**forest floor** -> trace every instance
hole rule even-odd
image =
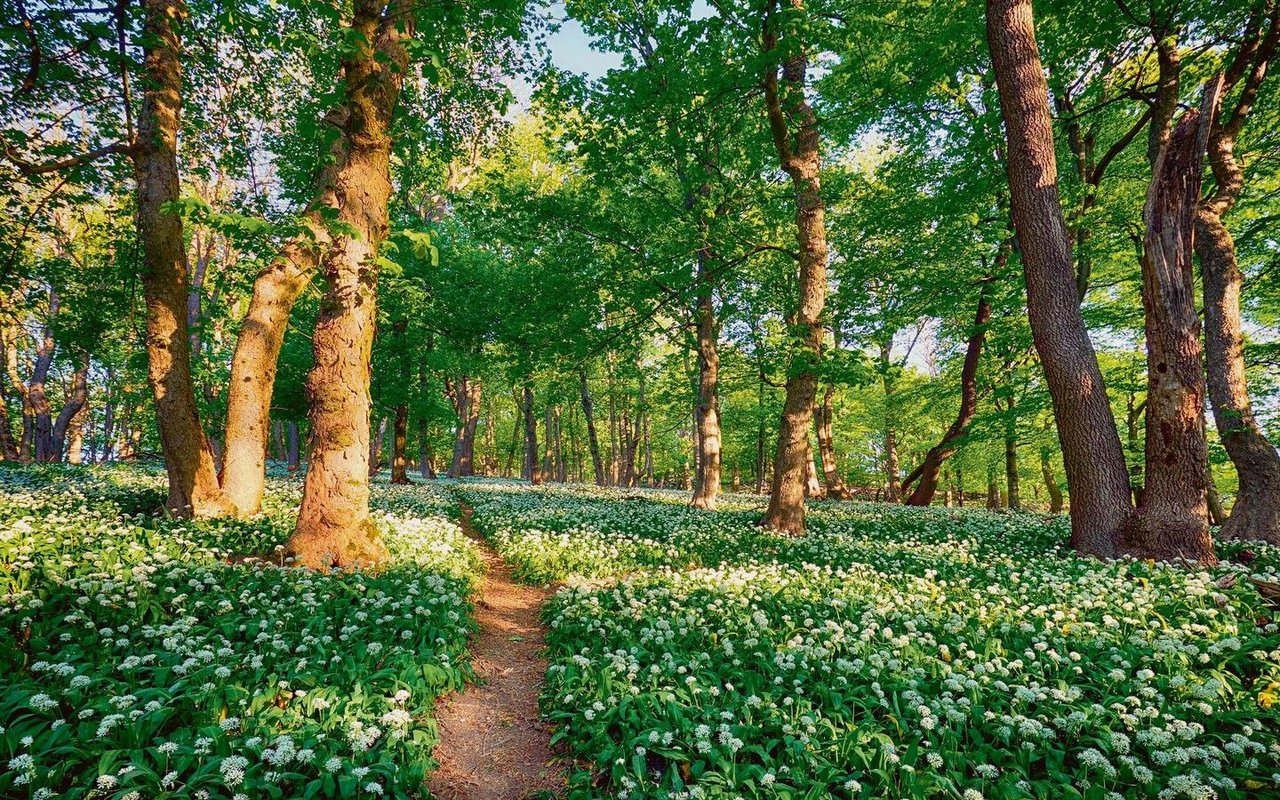
[[[440,743],[433,752],[440,765],[428,781],[431,794],[444,800],[514,800],[527,797],[552,796],[564,785],[564,775],[549,745],[550,727],[539,720],[538,695],[547,664],[543,656],[545,632],[538,615],[550,591],[513,581],[510,567],[470,524],[471,508],[463,506],[460,523],[463,531],[482,548],[487,568],[476,599],[475,618],[479,628],[469,645],[477,681],[463,691],[443,697],[437,707]]]

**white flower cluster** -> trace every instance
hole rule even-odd
[[[177,520],[136,512],[163,505],[163,480],[135,469],[54,470],[37,467],[31,480],[26,470],[0,470],[0,564],[15,564],[16,571],[0,570],[0,629],[18,648],[0,648],[0,665],[8,676],[0,688],[0,768],[0,797],[76,796],[230,798],[417,793],[436,734],[430,719],[436,697],[463,680],[471,582],[480,562],[479,553],[447,515],[455,503],[438,488],[374,487],[377,523],[393,561],[381,572],[321,574],[281,566],[277,556],[228,564],[228,553],[272,553],[288,534],[298,495],[296,484],[271,481],[264,516],[246,522]]]
[[[1280,797],[1280,706],[1265,693],[1280,677],[1280,629],[1246,580],[1223,592],[1223,574],[1243,569],[1228,563],[1214,575],[1134,562],[1104,563],[1076,558],[1066,546],[1066,526],[1029,515],[815,503],[808,536],[791,540],[755,529],[747,498],[730,498],[729,511],[710,514],[684,509],[685,496],[648,491],[639,500],[601,489],[463,484],[457,491],[475,510],[473,521],[531,581],[565,581],[549,610],[551,658],[543,706],[577,756],[592,763],[618,797],[744,797],[811,796],[909,798],[1057,797],[1065,784],[1098,798]],[[1280,552],[1263,550],[1252,570],[1274,578]]]

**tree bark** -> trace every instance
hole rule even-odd
[[[1017,451],[1018,445],[1015,414],[1012,397],[1009,401],[1009,418],[1005,421],[1004,440],[1004,453],[1006,480],[1007,507],[1014,510],[1021,510],[1020,491],[1020,480]]]
[[[1215,193],[1200,203],[1196,223],[1195,249],[1200,261],[1203,288],[1207,385],[1209,398],[1219,436],[1238,474],[1238,490],[1231,512],[1218,535],[1227,540],[1260,540],[1280,545],[1280,454],[1263,433],[1254,413],[1246,379],[1240,301],[1243,278],[1238,262],[1234,240],[1222,219],[1231,210],[1244,186],[1245,175],[1234,154],[1236,139],[1255,102],[1280,37],[1280,4],[1274,4],[1266,33],[1257,33],[1252,59],[1242,58],[1248,50],[1242,50],[1228,70],[1226,92],[1243,78],[1244,86],[1231,114],[1214,126],[1209,140],[1208,157],[1216,182]]]
[[[1203,414],[1205,385],[1192,264],[1192,242],[1200,192],[1204,153],[1221,83],[1216,79],[1206,86],[1202,110],[1186,112],[1165,142],[1156,163],[1144,210],[1146,229],[1142,267],[1148,373],[1145,452],[1146,482],[1141,502],[1124,530],[1123,553],[1137,557],[1164,560],[1183,559],[1208,565],[1217,563],[1207,522],[1207,479],[1208,461]]]
[[[805,489],[808,470],[813,466],[808,436],[817,386],[816,366],[821,356],[823,312],[827,285],[827,247],[824,218],[825,210],[819,175],[821,165],[820,136],[817,116],[806,99],[807,56],[804,41],[786,47],[787,54],[781,66],[781,83],[777,64],[767,62],[764,73],[764,94],[768,121],[780,165],[791,179],[796,202],[795,223],[799,262],[797,301],[787,320],[797,345],[793,345],[780,424],[769,503],[760,525],[794,536],[805,530]],[[777,0],[770,0],[765,14],[762,43],[765,59],[774,59],[778,50],[780,18]],[[793,10],[803,11],[801,0],[790,0]],[[800,35],[788,30],[787,37]]]
[[[905,501],[906,505],[923,506],[930,505],[937,489],[939,474],[942,464],[958,450],[958,442],[966,433],[976,413],[978,396],[977,385],[977,371],[987,326],[990,321],[991,311],[984,285],[979,295],[978,305],[968,340],[961,375],[961,402],[957,416],[938,444],[928,451],[922,464],[903,481],[903,488],[909,487],[918,480],[918,484]]]
[[[824,495],[829,499],[844,500],[850,499],[851,495],[840,473],[836,456],[833,437],[833,398],[835,390],[834,384],[827,384],[821,404],[815,407],[815,430],[825,485]]]
[[[66,437],[66,460],[68,464],[77,465],[84,463],[84,446],[85,438],[84,431],[87,417],[91,424],[92,415],[88,413],[89,409],[87,403],[81,405],[79,409],[70,419]]]
[[[285,423],[287,447],[287,468],[290,473],[296,472],[300,469],[299,454],[299,434],[297,422],[290,420]]]
[[[696,444],[694,486],[690,504],[694,509],[715,510],[721,487],[722,434],[720,425],[718,387],[719,373],[718,328],[714,305],[714,283],[709,267],[710,255],[704,246],[697,255],[699,291],[697,306],[697,334],[698,376],[697,399],[694,414],[695,418]]]
[[[369,514],[368,441],[370,426],[370,359],[376,321],[377,255],[389,227],[388,202],[392,191],[389,169],[391,147],[390,124],[408,62],[407,41],[413,34],[414,13],[409,0],[396,0],[389,8],[385,0],[357,0],[346,40],[350,45],[342,62],[347,114],[342,130],[349,147],[342,180],[337,181],[338,219],[346,230],[336,233],[322,260],[326,286],[312,340],[314,364],[306,382],[311,426],[308,462],[297,526],[286,548],[305,565],[314,568],[366,566],[380,561],[386,555]]]
[[[455,388],[455,409],[458,419],[451,464],[448,474],[452,478],[474,476],[474,445],[479,419],[482,397],[482,386],[480,381],[464,374],[459,380]]]
[[[229,513],[233,507],[220,488],[214,457],[199,420],[190,368],[190,341],[187,326],[188,273],[182,220],[170,206],[181,197],[176,148],[182,102],[181,47],[177,29],[186,14],[180,0],[144,0],[143,38],[145,83],[133,159],[137,187],[136,222],[143,253],[142,282],[147,312],[146,339],[148,374],[169,482],[167,506],[172,513],[205,517]]]
[[[418,421],[419,431],[419,474],[424,479],[431,479],[435,478],[432,462],[432,458],[428,420],[424,417]]]
[[[383,464],[382,455],[385,451],[385,443],[388,420],[385,416],[379,419],[377,429],[371,432],[369,443],[368,475],[371,479],[378,474]]]
[[[54,423],[52,429],[49,461],[60,461],[67,446],[68,434],[81,411],[86,407],[88,400],[88,386],[87,381],[90,363],[88,354],[82,354],[80,364],[73,376],[71,389],[66,401]]]
[[[344,206],[353,189],[367,180],[369,150],[383,145],[360,140],[363,131],[386,125],[381,121],[366,125],[372,113],[388,120],[397,105],[409,59],[402,40],[412,36],[413,10],[408,0],[396,0],[384,15],[385,0],[360,0],[351,29],[356,29],[358,21],[383,16],[383,25],[364,65],[357,63],[365,54],[344,62],[344,80],[348,88],[347,100],[324,119],[340,133],[326,155],[326,165],[319,173],[315,196],[299,219],[300,230],[256,277],[245,317],[236,341],[228,387],[225,458],[221,477],[224,489],[241,516],[258,513],[265,484],[265,457],[269,415],[279,356],[292,309],[325,260],[343,246],[330,231],[329,218],[342,219]],[[390,17],[400,17],[404,34],[387,35]],[[362,75],[376,78],[351,93],[353,77]]]
[[[895,382],[892,373],[891,353],[892,335],[889,340],[880,342],[880,366],[882,373],[882,383],[885,401],[884,438],[885,500],[894,504],[900,500],[902,488],[899,478],[900,465],[897,444],[896,422],[893,410]]]
[[[391,466],[392,465],[391,483],[401,485],[410,484],[407,474],[408,457],[407,452],[408,407],[404,403],[395,407],[393,438]]]
[[[51,404],[47,395],[47,384],[56,348],[52,326],[59,313],[60,300],[56,292],[50,290],[47,315],[40,344],[36,349],[32,372],[25,394],[31,422],[30,434],[35,462],[47,463],[58,461],[61,456],[61,448],[57,448],[55,453]]]
[[[599,486],[605,486],[607,481],[594,418],[594,408],[585,371],[579,370],[579,387],[587,434],[588,444],[593,467],[595,484]]]
[[[17,445],[14,436],[9,414],[9,394],[3,382],[0,380],[0,455],[6,461],[17,461],[19,457]]]
[[[1082,553],[1109,558],[1117,553],[1121,526],[1131,511],[1124,457],[1095,352],[1078,305],[1070,245],[1057,189],[1057,170],[1047,86],[1035,38],[1031,0],[987,0],[987,37],[998,88],[1008,144],[1007,167],[1013,222],[1021,249],[1028,299],[1028,317],[1053,404],[1071,499],[1072,545]]]
[[[526,380],[522,388],[522,413],[524,425],[524,455],[522,471],[522,478],[529,481],[533,485],[539,485],[542,481],[541,471],[538,460],[536,421],[534,414],[534,401],[532,383]]]

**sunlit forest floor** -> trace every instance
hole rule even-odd
[[[0,629],[10,644],[0,649],[0,797],[421,797],[437,740],[435,701],[472,675],[467,648],[481,553],[457,525],[462,504],[516,579],[557,589],[542,611],[550,664],[540,691],[553,742],[570,761],[570,797],[1194,798],[1278,796],[1280,782],[1280,624],[1257,582],[1280,582],[1280,551],[1257,546],[1224,548],[1222,566],[1210,574],[1141,562],[1099,563],[1070,553],[1065,520],[971,509],[914,509],[866,503],[813,503],[808,536],[791,540],[756,528],[761,499],[729,494],[718,513],[690,510],[684,493],[476,481],[375,487],[374,504],[392,562],[378,573],[317,574],[278,566],[298,498],[296,481],[273,478],[265,515],[250,522],[194,522],[162,518],[163,479],[139,469],[6,468],[0,471]]]

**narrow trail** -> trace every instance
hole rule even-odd
[[[436,710],[441,740],[434,754],[440,765],[429,780],[428,790],[440,800],[518,800],[523,797],[552,797],[565,783],[549,744],[550,728],[539,720],[537,697],[547,664],[540,654],[544,648],[544,631],[538,615],[550,592],[513,581],[510,568],[471,526],[471,509],[463,505],[460,524],[465,534],[480,546],[487,566],[476,602],[475,618],[480,628],[470,643],[477,683],[441,699]]]

